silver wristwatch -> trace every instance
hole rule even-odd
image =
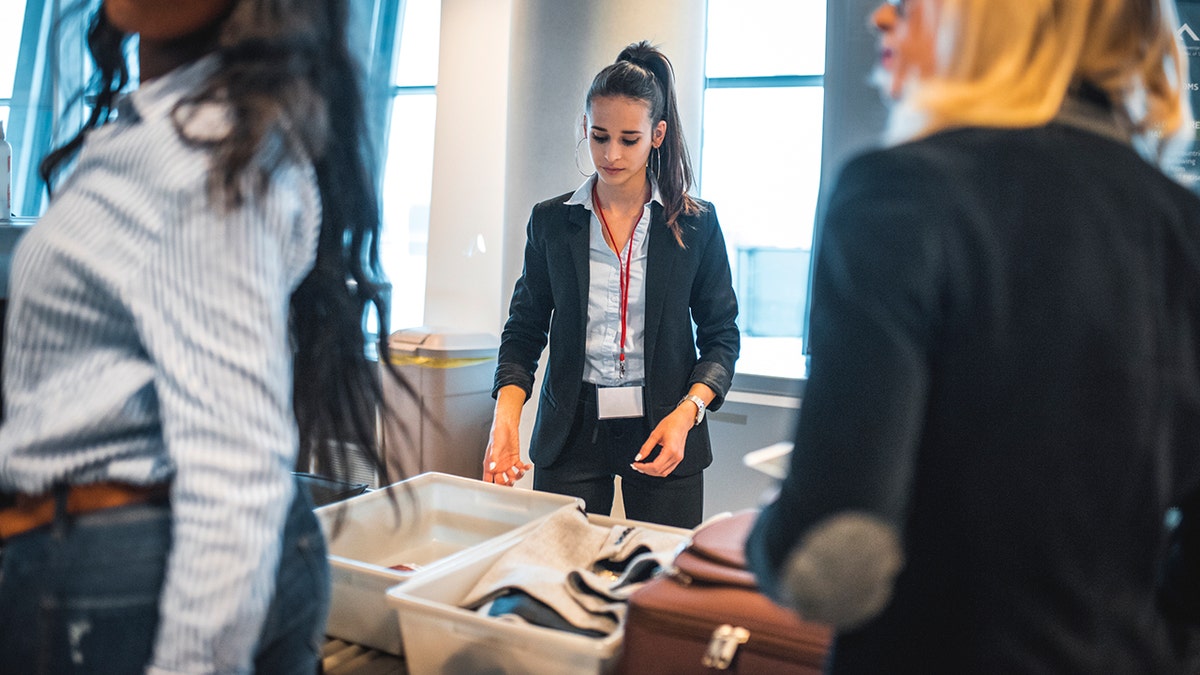
[[[694,426],[698,425],[703,421],[706,410],[706,404],[702,398],[691,394],[687,394],[681,399],[677,405],[681,405],[686,401],[692,401],[697,407],[697,411],[694,422]]]

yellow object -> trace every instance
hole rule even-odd
[[[459,368],[478,364],[494,359],[493,357],[475,358],[456,358],[415,356],[395,354],[391,354],[389,360],[392,365],[401,366],[417,366],[433,368]]]

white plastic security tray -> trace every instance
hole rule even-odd
[[[395,609],[403,638],[407,668],[411,675],[448,675],[462,673],[520,673],[524,675],[581,675],[610,672],[615,668],[623,635],[622,629],[603,637],[595,638],[543,627],[485,616],[457,606],[502,554],[518,542],[520,538],[512,537],[473,549],[470,555],[461,556],[390,590],[387,597]],[[589,522],[602,526],[635,525],[690,537],[690,530],[604,516],[588,515]]]
[[[403,651],[394,610],[385,597],[388,589],[448,562],[474,546],[508,536],[514,536],[559,509],[582,507],[581,500],[566,496],[492,484],[448,474],[430,472],[314,510],[328,540],[332,585],[332,600],[326,635],[398,655]],[[392,569],[394,565],[407,565],[416,571]],[[340,529],[334,533],[340,515]]]

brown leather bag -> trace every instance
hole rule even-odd
[[[670,674],[727,672],[739,674],[756,673],[810,675],[821,674],[833,635],[828,627],[801,620],[796,614],[773,603],[757,590],[754,575],[745,568],[743,547],[758,511],[749,510],[709,523],[695,532],[691,544],[677,556],[674,570],[645,584],[630,597],[622,651],[617,673],[640,674],[645,673]]]

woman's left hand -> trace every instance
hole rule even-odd
[[[684,458],[687,434],[695,424],[695,416],[690,406],[679,406],[656,426],[636,456],[631,466],[634,470],[647,475],[662,477],[669,476]],[[653,461],[644,462],[657,445],[661,445],[661,451]]]

